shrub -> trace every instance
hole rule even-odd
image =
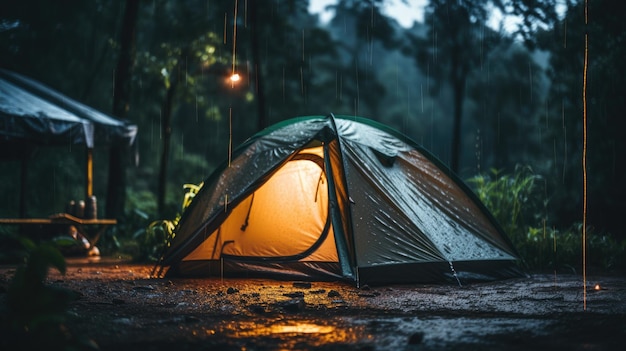
[[[158,261],[169,244],[170,240],[174,237],[175,231],[182,214],[191,203],[193,199],[202,186],[202,183],[198,185],[192,184],[184,184],[183,188],[185,191],[181,207],[181,212],[177,214],[173,219],[164,219],[151,222],[147,227],[136,232],[132,237],[137,241],[138,247],[138,254],[136,259],[142,261]]]
[[[549,221],[547,214],[548,199],[542,186],[543,178],[533,172],[530,167],[518,166],[513,174],[505,174],[498,170],[492,169],[489,175],[481,174],[467,180],[479,198],[491,212],[506,233],[524,261],[531,270],[541,270],[550,269],[577,272],[582,266],[582,224],[574,223],[567,228],[561,229],[548,225]],[[587,227],[587,265],[604,272],[626,271],[626,260],[624,256],[626,249],[626,241],[619,242],[607,233],[599,233]]]

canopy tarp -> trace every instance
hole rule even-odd
[[[5,148],[7,144],[15,143],[20,144],[29,143],[37,145],[44,145],[83,144],[89,148],[99,145],[123,142],[130,144],[134,142],[137,132],[137,126],[126,121],[118,120],[66,96],[38,82],[13,72],[0,69],[0,142]]]
[[[70,98],[36,81],[11,71],[0,69],[0,159],[18,158],[24,161],[31,149],[41,146],[53,146],[77,144],[86,146],[86,194],[90,197],[92,190],[92,149],[97,146],[116,144],[134,145],[137,133],[137,126],[126,121],[116,119],[86,105]],[[23,208],[23,195],[22,191],[20,208]]]

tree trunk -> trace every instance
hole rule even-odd
[[[139,6],[139,0],[127,0],[126,4],[120,37],[120,52],[115,73],[113,108],[113,115],[119,118],[126,118],[130,103],[132,72],[135,56],[135,38]],[[118,218],[123,216],[126,193],[126,180],[124,160],[124,149],[123,145],[115,144],[110,148],[109,161],[108,186],[105,213],[107,218]]]
[[[173,102],[176,89],[178,85],[178,79],[175,72],[172,76],[174,78],[170,81],[170,85],[166,93],[166,98],[163,106],[162,113],[161,134],[162,132],[162,150],[160,162],[160,166],[158,180],[157,203],[157,208],[158,212],[161,217],[165,217],[165,201],[167,189],[167,172],[169,165],[169,157],[171,134],[172,134],[171,125],[171,119]],[[173,70],[177,71],[178,66]]]

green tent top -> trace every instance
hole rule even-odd
[[[252,137],[234,151],[230,163],[226,162],[210,175],[183,215],[162,264],[169,267],[167,274],[177,276],[252,276],[312,280],[349,280],[361,284],[381,284],[457,280],[491,280],[521,275],[518,255],[498,224],[467,186],[439,161],[405,135],[372,120],[358,117],[329,115],[294,118],[272,126]]]

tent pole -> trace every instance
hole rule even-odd
[[[86,194],[85,198],[87,199],[93,195],[93,149],[88,147],[87,146],[86,155]]]
[[[20,191],[19,214],[19,218],[26,218],[26,202],[25,204],[26,197],[27,179],[28,161],[29,155],[21,157],[21,166],[20,173],[21,171],[20,180]]]

